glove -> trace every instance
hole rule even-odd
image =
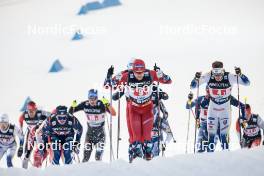
[[[160,67],[157,66],[155,62],[155,64],[153,68],[155,72],[156,70],[157,76],[159,79],[163,77],[163,73],[160,68]]]
[[[106,107],[109,107],[110,105],[109,100],[104,97],[101,99],[101,100]]]
[[[196,127],[199,128],[200,128],[200,119],[196,119]]]
[[[241,76],[242,72],[241,74],[241,69],[239,67],[235,67],[235,73],[240,76]]]
[[[72,150],[77,154],[79,154],[80,144],[80,142],[76,141],[74,142],[73,143]]]
[[[165,151],[166,149],[166,144],[162,144],[162,151]]]
[[[193,98],[193,93],[191,91],[188,95],[188,100],[190,100],[190,102]]]
[[[160,69],[156,71],[157,75],[157,76],[159,79],[163,77],[164,74],[163,73]]]
[[[202,73],[200,72],[196,72],[195,74],[195,78],[196,80],[200,79]]]
[[[23,152],[23,146],[20,146],[18,150],[17,155],[19,158],[22,156]]]
[[[114,67],[112,66],[108,69],[107,74],[107,79],[110,79],[114,73]]]
[[[160,70],[160,66],[159,68],[156,64],[156,62],[153,68],[156,72],[159,70]]]
[[[72,103],[71,107],[74,108],[78,107],[77,106],[77,101],[75,99]]]
[[[248,125],[246,121],[243,121],[241,124],[241,125],[243,129],[247,128]]]

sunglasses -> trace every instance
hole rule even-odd
[[[224,74],[224,69],[222,68],[213,68],[212,70],[212,74],[215,76],[220,76]]]

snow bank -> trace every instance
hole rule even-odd
[[[213,176],[233,175],[246,176],[251,175],[258,176],[263,175],[263,165],[264,147],[250,150],[241,150],[229,152],[219,152],[207,154],[201,154],[177,155],[173,157],[164,158],[160,157],[148,162],[141,160],[135,160],[135,163],[130,164],[123,160],[118,160],[111,163],[112,164],[101,162],[93,162],[82,164],[73,164],[75,165],[57,167],[51,166],[45,169],[36,169],[32,168],[28,170],[15,168],[11,169],[0,169],[0,173],[4,173],[4,176],[12,175],[21,176],[19,175],[28,176],[48,176],[57,175],[66,176],[70,175],[79,176],[88,175],[105,176],[103,175],[112,176],[151,176],[158,176],[162,175],[173,176],[189,176],[193,175],[198,176],[208,176],[215,175]]]

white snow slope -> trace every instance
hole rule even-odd
[[[263,162],[263,158],[264,150],[263,149],[243,150],[232,152],[226,152],[203,155],[199,154],[195,155],[190,154],[186,155],[178,155],[172,158],[161,158],[155,159],[150,162],[147,162],[143,160],[136,160],[132,165],[122,160],[115,161],[111,164],[98,162],[88,163],[61,167],[50,167],[44,170],[38,169],[31,169],[27,170],[15,168],[16,169],[1,169],[2,174],[3,176],[12,175],[34,176],[32,175],[45,176],[62,175],[68,176],[72,175],[77,176],[90,175],[105,176],[103,175],[114,176],[133,176],[137,175],[152,176],[157,176],[161,175],[172,176],[178,175],[183,176],[195,176],[199,175],[204,176],[212,176],[234,175],[245,176],[254,175],[258,176],[263,175]]]
[[[153,167],[170,173],[170,169],[159,167],[158,162],[163,166],[175,166],[175,170],[181,167],[180,160],[191,162],[190,167],[196,171],[202,168],[194,167],[194,163],[201,165],[200,159],[204,157],[205,167],[204,173],[210,174],[208,168],[219,160],[218,157],[229,160],[218,162],[225,163],[231,168],[237,166],[231,157],[238,162],[241,151],[234,153],[218,153],[210,156],[194,155],[176,155],[185,153],[188,112],[184,109],[191,79],[196,71],[209,71],[211,64],[214,60],[222,60],[227,71],[234,72],[234,66],[240,66],[242,70],[251,80],[251,85],[247,87],[241,87],[241,100],[247,97],[255,112],[263,116],[264,112],[263,77],[262,72],[264,65],[263,45],[264,41],[263,30],[264,4],[263,0],[203,0],[199,1],[191,0],[182,1],[178,0],[121,0],[121,6],[91,12],[84,16],[77,16],[80,6],[92,0],[73,0],[69,1],[57,0],[0,0],[0,98],[0,112],[8,113],[12,122],[17,124],[20,109],[26,97],[29,96],[37,102],[39,106],[46,110],[50,110],[60,104],[70,105],[75,98],[79,102],[86,99],[88,90],[95,87],[100,90],[100,95],[108,96],[108,92],[102,89],[102,85],[108,66],[115,65],[116,73],[126,68],[126,64],[131,57],[138,57],[144,59],[148,67],[152,68],[155,62],[173,79],[173,84],[161,87],[170,94],[170,99],[165,102],[170,115],[169,120],[175,136],[177,143],[168,145],[166,153],[168,157],[175,156],[163,164],[163,158],[147,163],[134,164],[141,167]],[[122,106],[120,159],[127,160],[127,141],[128,137],[125,119],[125,106]],[[231,141],[231,150],[239,150],[238,141],[234,128],[234,122],[239,114],[234,107],[232,124],[230,129]],[[57,74],[49,74],[48,71],[53,61],[58,58],[67,69]],[[76,29],[86,30],[85,39],[78,41],[70,41]],[[253,165],[252,162],[262,163],[264,159],[253,156],[262,154],[263,150],[253,152],[251,161],[245,160],[245,164]],[[192,117],[190,129],[189,153],[193,152],[194,126]],[[119,168],[128,173],[122,161],[110,165],[102,164],[102,168]],[[86,130],[85,117],[82,112],[75,115],[80,119]],[[182,175],[199,174],[198,172],[193,172],[186,166]],[[109,162],[109,145],[107,145],[103,162]],[[114,136],[116,140],[117,119],[113,119]],[[21,160],[14,158],[15,167],[21,167]],[[223,171],[222,166],[215,164],[213,171]],[[5,167],[5,159],[1,159],[0,167]],[[97,163],[88,163],[87,167],[101,165]],[[99,174],[113,174],[102,169]],[[236,85],[233,90],[233,95],[237,96]],[[63,172],[63,169],[55,168],[56,172]],[[245,155],[249,156],[252,153],[248,151]],[[204,93],[202,86],[200,93]],[[150,173],[144,172],[145,176]]]

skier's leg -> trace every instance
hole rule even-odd
[[[88,131],[87,131],[85,139],[84,147],[84,151],[83,158],[82,162],[88,162],[90,158],[93,148],[93,145],[91,139],[90,141],[90,137]]]
[[[101,161],[103,156],[104,149],[105,143],[105,135],[104,135],[100,137],[102,138],[101,139],[96,145],[96,149],[95,160],[97,161]]]
[[[129,116],[131,124],[131,126],[133,137],[133,142],[132,140],[133,144],[135,142],[141,142],[142,138],[142,131],[141,116],[136,110],[132,109],[130,109],[129,112],[130,112]]]
[[[196,146],[198,150],[196,151],[199,153],[201,153],[205,151],[204,140],[204,132],[206,124],[201,123],[200,126],[197,138],[197,146]]]
[[[126,111],[126,115],[127,125],[129,136],[129,143],[131,144],[133,141],[133,134],[131,125],[131,121],[130,123],[131,119],[129,117],[130,112],[129,111],[130,107],[129,109],[129,105],[127,101]]]
[[[151,141],[151,131],[152,131],[154,116],[153,118],[152,104],[151,106],[145,107],[145,111],[142,115],[142,127],[143,133],[142,131],[144,142],[144,150],[145,156],[147,160],[151,159],[151,153],[153,145]]]
[[[59,165],[60,163],[60,159],[62,154],[61,150],[62,152],[62,147],[60,143],[54,142],[56,144],[55,148],[54,146],[52,150],[53,152],[52,165]]]
[[[2,158],[5,153],[6,153],[7,150],[8,149],[0,146],[0,162]]]
[[[253,140],[250,146],[250,148],[254,148],[255,147],[260,146],[261,142],[261,138],[257,138]]]
[[[207,127],[208,133],[208,152],[214,152],[215,148],[215,137],[217,130],[218,126],[218,122],[217,111],[214,109],[217,108],[217,104],[216,106],[213,102],[210,102],[208,109]]]
[[[224,150],[229,149],[229,142],[228,137],[229,139],[228,133],[229,135],[230,121],[230,103],[226,103],[222,105],[224,110],[222,112],[221,110],[220,117],[220,140],[222,145],[222,149]]]
[[[28,163],[30,159],[30,157],[34,147],[34,136],[29,132],[31,131],[27,130],[26,142],[25,151],[25,155],[22,163],[22,167],[25,169],[29,168],[28,167]]]
[[[129,103],[127,100],[126,113],[126,117],[127,125],[129,136],[129,141],[128,154],[129,158],[132,158],[133,153],[132,148],[133,138],[133,134],[131,124],[131,118],[129,116],[130,112],[129,111],[130,107],[129,109]]]
[[[152,136],[151,141],[153,145],[152,149],[152,153],[153,157],[158,156],[159,156],[160,151],[159,150],[159,130],[158,119],[157,121],[158,117],[158,107],[155,106],[153,109],[154,120],[153,125],[151,136],[151,138]]]
[[[158,156],[159,156],[159,145],[158,147],[159,141],[158,143],[159,138],[158,133],[158,129],[154,127],[152,131],[152,141],[151,139],[153,146],[152,153],[153,157]]]
[[[14,145],[10,147],[7,151],[6,155],[7,167],[13,167],[13,165],[12,160],[16,152],[17,147],[15,143]]]
[[[64,146],[63,148],[64,162],[66,164],[72,164],[72,150],[70,146],[71,141],[68,141],[64,143],[65,148]]]
[[[42,156],[40,154],[38,149],[34,151],[33,154],[33,166],[39,168],[41,167],[42,161]]]

